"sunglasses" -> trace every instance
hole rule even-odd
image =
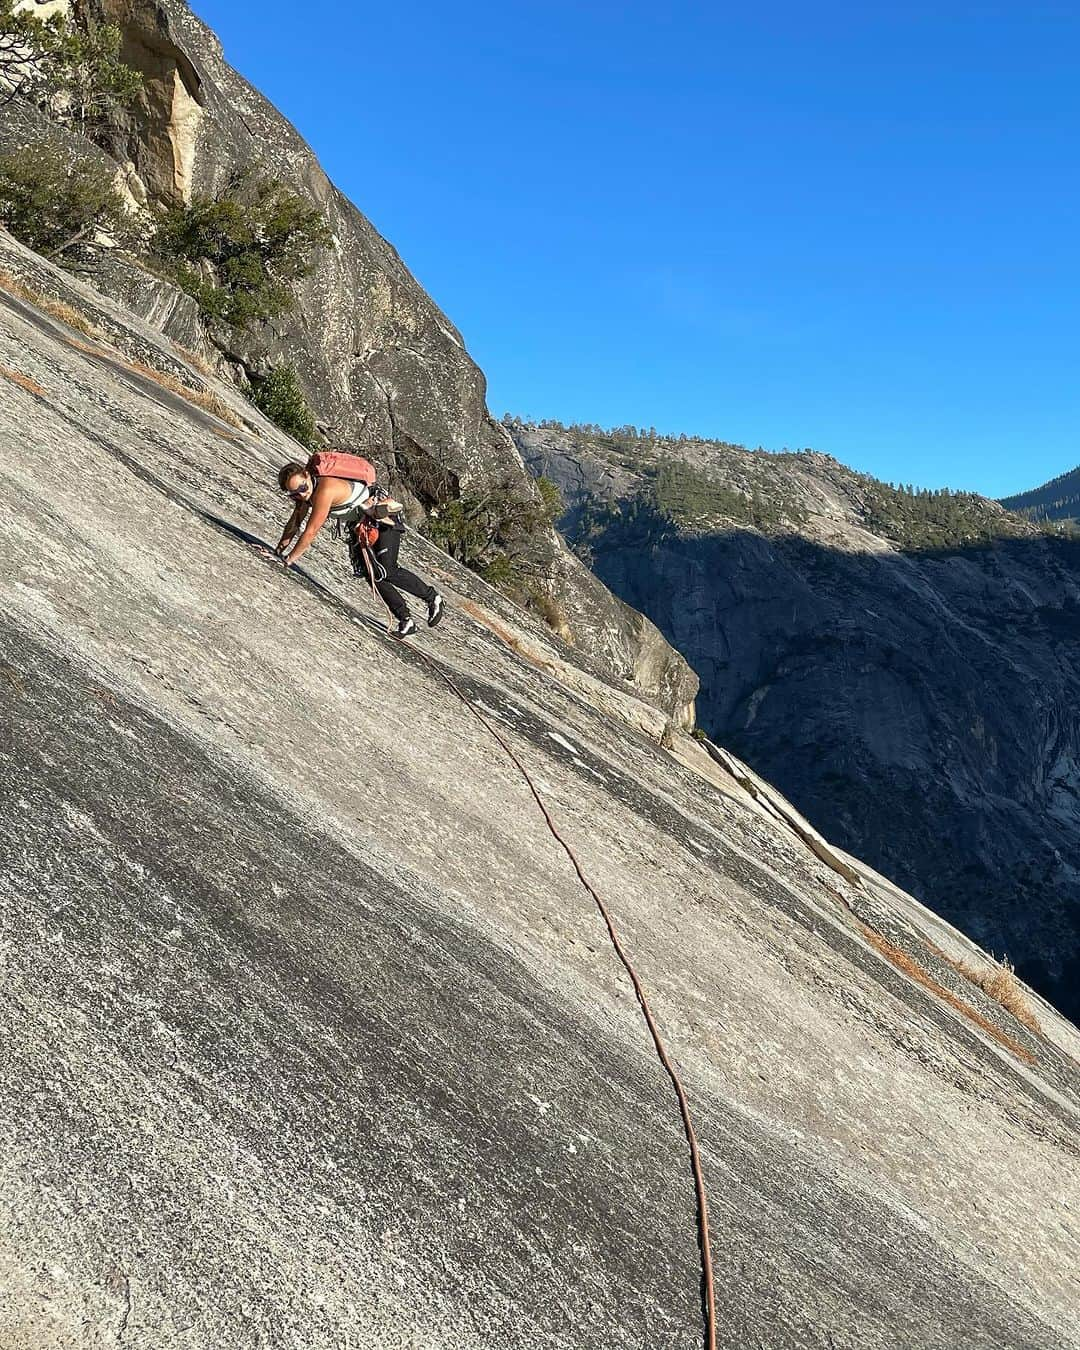
[[[295,501],[303,501],[309,489],[306,485],[304,488],[300,489],[291,490],[288,492],[288,496]]]

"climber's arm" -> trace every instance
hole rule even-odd
[[[330,509],[333,504],[334,487],[333,480],[323,478],[319,481],[310,503],[310,514],[303,532],[293,548],[284,559],[286,566],[295,563],[306,552],[325,523]]]
[[[291,544],[310,509],[310,503],[301,500],[295,506],[285,526],[280,540],[274,551],[283,555]]]

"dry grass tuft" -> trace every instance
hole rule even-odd
[[[45,396],[47,391],[34,380],[19,372],[0,365],[0,374],[6,378],[29,392],[39,396]]]
[[[1042,1029],[1030,1006],[1025,992],[1015,973],[1015,968],[1006,955],[999,961],[991,955],[989,968],[980,969],[969,963],[945,958],[962,975],[996,1001],[1029,1030],[1041,1035]]]
[[[544,591],[537,589],[529,598],[529,607],[540,616],[549,628],[565,640],[569,641],[573,638],[564,611],[558,601]]]
[[[147,378],[203,410],[212,414],[233,427],[240,428],[242,423],[225,402],[210,390],[196,390],[186,385],[172,375],[139,361],[124,356],[112,348],[101,350],[71,339],[71,345],[88,354],[106,358],[132,372]]]
[[[0,671],[9,682],[14,690],[21,695],[25,695],[27,691],[21,679],[15,670],[5,664],[0,664]]]
[[[531,648],[520,638],[475,603],[462,597],[458,602],[459,607],[477,622],[488,629],[508,647],[539,669],[559,677],[559,667],[540,653]]]
[[[21,282],[6,270],[0,269],[0,287],[12,294],[23,299],[29,299],[29,294]]]
[[[221,398],[211,390],[199,390],[193,389],[171,375],[137,361],[124,360],[124,364],[130,369],[150,379],[235,428],[240,428],[242,424],[241,420]]]
[[[6,271],[0,271],[0,287],[19,298],[30,303],[85,335],[99,339],[103,336],[85,315],[65,302],[30,287]]]
[[[53,317],[90,337],[100,340],[104,340],[104,335],[84,314],[64,302],[49,296],[44,296],[35,303]]]
[[[895,967],[943,1000],[1024,1062],[1035,1063],[1035,1057],[1015,1040],[984,1017],[976,1009],[940,984],[908,954],[868,926],[860,922],[859,927],[866,940]]]
[[[205,377],[209,377],[215,373],[209,362],[197,352],[173,340],[171,344],[176,353],[199,373]]]
[[[68,339],[69,345],[77,350],[87,354],[107,359],[116,359],[118,355],[108,344],[96,346],[84,343],[76,339]]]
[[[32,290],[16,277],[5,270],[0,269],[0,287],[20,299],[33,303],[40,303],[40,294]]]
[[[120,364],[130,371],[143,375],[235,428],[243,426],[241,420],[222,399],[211,390],[192,389],[174,376],[143,363],[121,355],[103,334],[81,313],[65,303],[29,287],[7,272],[0,270],[0,287],[43,310],[86,336],[104,344],[105,350],[100,350],[72,340],[72,346],[89,354],[105,357]],[[203,359],[185,349],[178,348],[197,368],[206,367],[204,373],[210,373]]]

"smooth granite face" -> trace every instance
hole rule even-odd
[[[0,795],[5,826],[0,885],[0,1342],[8,1348],[425,1347],[691,1350],[703,1344],[693,1190],[675,1102],[597,914],[512,763],[443,677],[450,678],[519,753],[617,923],[689,1089],[709,1189],[722,1347],[1049,1348],[1079,1346],[1078,1035],[1033,995],[1045,1035],[1034,1036],[954,972],[941,955],[980,957],[960,934],[864,868],[845,881],[679,733],[669,753],[642,733],[657,710],[410,534],[403,553],[446,591],[450,610],[440,628],[397,644],[332,540],[319,541],[303,574],[287,575],[252,546],[277,535],[283,506],[268,484],[291,447],[257,416],[235,431],[28,305],[0,293]],[[866,926],[899,946],[938,982],[936,993],[878,955]],[[946,986],[1009,1039],[1007,1047],[941,996]],[[130,341],[154,345],[153,331],[131,319]]]

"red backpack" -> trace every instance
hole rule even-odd
[[[369,487],[374,486],[376,479],[376,470],[373,464],[362,456],[336,451],[321,451],[313,454],[309,459],[307,466],[308,471],[318,476],[336,477],[366,483]]]

